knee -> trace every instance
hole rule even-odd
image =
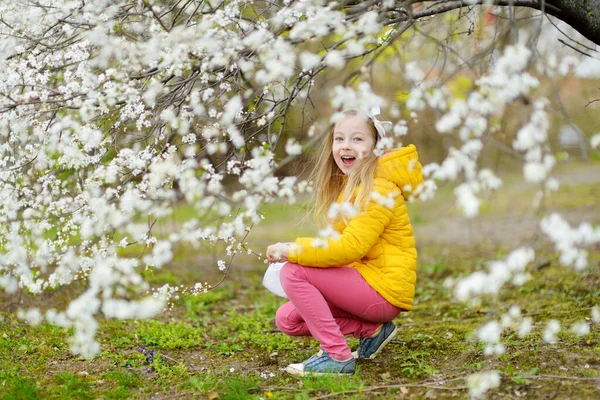
[[[280,307],[277,311],[275,321],[277,326],[280,331],[289,335],[294,332],[293,325],[294,325],[291,320],[290,315],[290,307],[291,303],[289,302]]]
[[[285,333],[286,333],[288,325],[288,319],[284,314],[282,311],[283,306],[277,310],[276,315],[275,321],[277,326],[279,330]]]

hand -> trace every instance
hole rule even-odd
[[[268,246],[266,254],[267,259],[269,263],[287,261],[288,254],[289,248],[289,243],[279,243],[281,242]]]

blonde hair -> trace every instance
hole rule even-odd
[[[359,209],[366,207],[373,190],[373,179],[377,164],[377,156],[372,152],[366,156],[363,164],[357,169],[351,172],[347,179],[335,162],[332,152],[334,130],[336,125],[332,124],[325,136],[323,145],[316,159],[315,166],[310,179],[314,182],[313,192],[314,202],[313,209],[315,221],[318,227],[333,223],[328,216],[329,207],[336,202],[343,190],[342,202],[349,202]],[[366,122],[376,145],[378,137],[375,126],[370,118]],[[358,115],[354,109],[343,112],[348,116]],[[358,193],[354,195],[358,188]]]

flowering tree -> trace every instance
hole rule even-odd
[[[600,45],[600,1],[586,2],[587,9],[569,0],[459,1],[424,2],[406,1],[307,1],[94,0],[0,1],[0,285],[8,294],[22,289],[34,294],[78,281],[88,288],[63,311],[30,309],[20,315],[33,324],[46,320],[75,330],[71,350],[89,358],[98,352],[95,317],[148,318],[163,309],[165,300],[183,289],[166,285],[149,298],[139,297],[150,288],[139,273],[146,267],[160,268],[169,264],[178,246],[224,243],[230,261],[219,261],[218,268],[225,271],[236,253],[251,251],[244,240],[254,224],[261,222],[260,206],[280,198],[292,201],[311,186],[293,176],[280,176],[277,171],[317,141],[319,129],[309,123],[319,116],[313,107],[315,84],[330,71],[336,72],[327,97],[331,110],[380,105],[397,121],[392,135],[379,142],[380,149],[393,146],[407,133],[409,120],[428,110],[436,113],[438,134],[455,136],[459,145],[451,148],[442,163],[425,165],[426,183],[415,190],[424,200],[435,194],[437,181],[456,181],[456,198],[468,219],[478,215],[480,192],[500,187],[502,182],[491,170],[479,168],[479,157],[487,140],[498,132],[498,118],[509,105],[527,98],[533,104],[509,151],[524,161],[524,178],[542,185],[541,196],[559,188],[551,173],[555,160],[548,145],[547,100],[533,93],[541,78],[576,72],[582,76],[598,74],[598,62],[584,55],[596,52],[594,45],[547,15],[555,15]],[[487,270],[476,273],[455,284],[456,297],[462,301],[500,290],[506,282],[522,283],[528,278],[527,267],[536,256],[530,248],[519,248]],[[544,219],[540,226],[561,253],[561,263],[581,269],[588,265],[584,245],[600,242],[600,229],[585,223],[573,229],[557,214]],[[399,64],[398,72],[409,95],[404,104],[378,97],[371,88],[369,74],[386,62]],[[152,228],[182,203],[192,206],[197,212],[176,232],[161,236]],[[442,78],[468,66],[476,82],[466,98],[454,98]],[[414,50],[431,41],[443,46],[448,58],[437,72]],[[501,353],[500,335],[505,324],[494,322],[480,330],[480,338],[489,343],[489,353]],[[539,51],[549,40],[562,41],[569,47],[564,57]],[[518,5],[526,8],[533,22],[526,26],[517,26]],[[484,31],[477,39],[448,40],[452,35],[471,34],[482,24]],[[517,308],[505,318],[520,322],[523,335],[532,321],[521,319]],[[495,54],[483,64],[465,60],[484,51]],[[487,25],[482,21],[489,16],[507,16],[506,21]],[[507,33],[510,45],[503,46],[496,33]],[[134,245],[141,250],[134,256],[122,250]],[[194,293],[208,289],[203,284],[185,290]],[[590,138],[591,147],[600,145],[600,135]],[[432,23],[437,17],[447,24]]]

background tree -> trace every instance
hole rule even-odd
[[[423,200],[434,195],[439,181],[454,181],[457,201],[468,219],[477,216],[482,192],[499,188],[502,182],[480,157],[490,148],[508,153],[523,163],[524,178],[540,185],[539,199],[559,188],[551,173],[556,160],[550,141],[552,116],[540,83],[573,73],[584,78],[600,77],[595,44],[600,44],[600,2],[514,0],[504,1],[273,1],[121,0],[49,1],[0,1],[0,252],[0,284],[8,294],[22,290],[35,294],[79,281],[87,287],[64,311],[25,309],[20,315],[33,324],[44,320],[75,329],[71,351],[90,357],[98,352],[95,317],[146,318],[162,310],[169,297],[208,290],[206,283],[187,288],[165,285],[147,298],[142,297],[150,288],[139,273],[142,269],[167,267],[180,246],[209,247],[220,244],[227,259],[216,262],[224,277],[236,253],[260,254],[245,243],[249,230],[261,220],[260,206],[278,199],[292,201],[311,188],[309,182],[282,172],[317,141],[329,121],[314,122],[342,108],[381,105],[396,124],[390,137],[379,142],[379,150],[397,145],[407,135],[416,143],[426,137],[440,149],[425,168],[428,180],[418,191]],[[530,247],[517,248],[494,267],[455,284],[456,298],[466,300],[500,290],[505,282],[524,283],[535,254]],[[587,222],[574,229],[557,214],[543,219],[541,229],[555,242],[563,263],[583,270],[588,264],[584,247],[600,241],[600,230]],[[157,234],[154,227],[184,204],[196,211],[175,233]],[[502,353],[500,324],[493,322],[480,335],[491,353]],[[591,149],[600,143],[590,129],[582,133]],[[520,109],[520,122],[512,126],[502,117]],[[436,121],[422,126],[421,118]],[[556,18],[568,23],[580,36]]]

